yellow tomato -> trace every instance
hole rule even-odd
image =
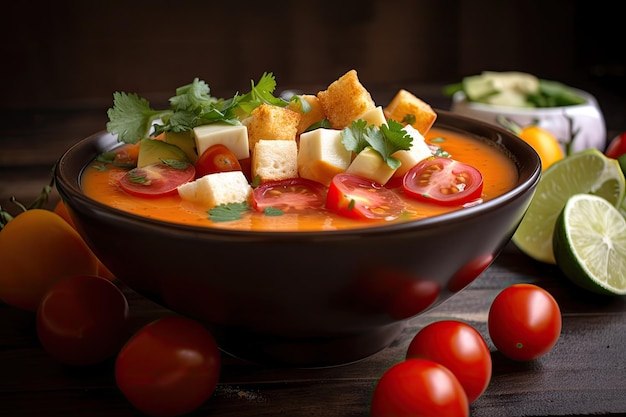
[[[555,162],[564,158],[564,154],[557,139],[552,134],[545,130],[534,125],[523,128],[517,135],[534,148],[534,149],[538,154],[542,163],[542,171],[544,171]]]
[[[35,312],[40,301],[50,286],[65,277],[83,274],[95,275],[98,271],[98,260],[77,231],[60,216],[52,211],[44,209],[32,209],[21,213],[7,223],[0,233],[0,299],[12,306]]]

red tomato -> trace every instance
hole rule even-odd
[[[216,341],[210,332],[197,321],[185,317],[169,316],[157,320],[143,327],[124,345],[117,357],[115,364],[115,375],[117,386],[132,405],[145,414],[152,416],[178,416],[195,410],[211,397],[218,383],[220,371],[220,354]]]
[[[556,343],[560,335],[562,324],[562,319],[559,305],[549,292],[533,284],[514,284],[500,292],[494,300],[489,311],[488,320],[488,327],[490,336],[495,346],[501,353],[510,358],[519,361],[529,361],[548,353]]]
[[[389,189],[368,179],[345,173],[335,175],[330,184],[326,200],[326,208],[342,216],[361,220],[376,219],[392,220],[398,217],[404,211],[404,204],[399,196]]]
[[[196,175],[199,178],[205,175],[218,172],[237,171],[241,171],[242,168],[238,160],[232,152],[226,145],[220,144],[215,144],[206,149],[198,159],[195,165]]]
[[[37,310],[36,321],[37,334],[44,349],[56,360],[69,365],[92,365],[103,361],[115,355],[128,337],[129,309],[125,296],[110,280],[94,275],[75,275],[63,279],[54,284],[43,297]]]
[[[423,359],[408,359],[393,366],[386,371],[378,382],[374,390],[371,403],[370,413],[371,417],[407,417],[411,416],[454,417],[469,416],[469,404],[462,386],[452,372],[442,365],[432,361]]]
[[[147,198],[152,198],[175,194],[177,187],[194,179],[195,175],[195,167],[191,164],[185,164],[183,168],[179,168],[168,165],[164,163],[156,163],[139,168],[135,168],[127,172],[120,180],[120,185],[123,190],[132,195]]]
[[[280,209],[284,211],[295,210],[300,211],[308,209],[317,209],[324,206],[326,195],[326,190],[325,186],[317,182],[302,178],[293,178],[277,181],[270,181],[263,183],[253,190],[253,204],[255,209],[261,211],[269,207]]]
[[[430,324],[423,328],[414,336],[407,350],[406,358],[419,358],[428,359],[441,364],[450,370],[457,378],[463,387],[470,403],[477,399],[486,389],[491,379],[492,369],[492,361],[490,351],[482,336],[475,328],[468,324],[457,320],[442,320]]]
[[[605,152],[605,155],[611,158],[617,159],[620,155],[626,154],[626,131],[612,139],[607,148]]]
[[[461,205],[480,199],[483,187],[483,177],[479,170],[467,164],[444,157],[434,157],[425,159],[417,164],[406,173],[403,180],[403,191],[409,196],[419,200],[444,205]]]

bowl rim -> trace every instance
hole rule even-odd
[[[327,239],[380,235],[432,229],[438,225],[471,219],[482,215],[521,197],[529,190],[533,190],[540,179],[541,165],[539,157],[532,147],[509,131],[485,122],[443,110],[437,110],[438,116],[433,127],[456,131],[460,131],[475,137],[484,139],[502,148],[518,169],[518,179],[512,189],[492,199],[473,206],[434,216],[415,220],[347,229],[298,231],[242,230],[190,225],[149,218],[109,206],[85,195],[80,189],[80,179],[83,172],[97,154],[111,148],[103,146],[113,140],[117,143],[116,137],[104,130],[93,134],[79,141],[62,153],[55,166],[54,178],[57,189],[63,201],[71,207],[70,200],[75,200],[83,206],[92,207],[92,212],[105,212],[115,217],[116,221],[160,228],[171,233],[191,233],[202,236],[237,238],[250,239],[250,238]],[[522,161],[518,160],[511,151],[511,146],[529,157]],[[76,167],[72,161],[80,157],[81,167]],[[91,159],[86,160],[86,154],[91,155]],[[487,137],[487,133],[493,134],[493,138]]]
[[[509,106],[505,106],[476,102],[468,101],[464,92],[459,90],[452,95],[452,107],[454,112],[454,106],[463,105],[470,109],[490,113],[510,114],[533,115],[539,114],[543,115],[562,114],[564,110],[575,109],[581,109],[587,107],[592,107],[597,108],[598,104],[596,98],[589,92],[570,86],[570,90],[585,99],[585,103],[564,106],[548,107],[538,107],[532,108]]]

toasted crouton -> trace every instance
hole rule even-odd
[[[322,91],[318,92],[317,96],[326,117],[329,121],[332,128],[337,129],[342,129],[358,118],[369,110],[375,107],[375,103],[370,94],[360,82],[356,70],[351,70],[329,85],[327,89]]]
[[[425,102],[406,90],[401,89],[384,110],[385,115],[387,119],[393,119],[398,122],[405,124],[409,124],[407,120],[412,119],[410,124],[424,136],[435,122],[437,115],[435,111]]]
[[[305,113],[301,113],[301,118],[297,130],[297,134],[299,135],[312,125],[324,119],[325,115],[317,95],[305,94],[300,95],[300,99],[307,102],[310,107],[310,111]],[[295,109],[293,108],[298,105],[293,103],[296,102],[290,102],[289,108]]]
[[[252,177],[259,177],[261,182],[293,178],[298,176],[297,155],[297,144],[295,140],[267,140],[261,139],[256,143],[254,151],[252,155],[251,167]]]
[[[291,110],[286,107],[282,107],[266,104],[262,104],[251,112],[251,115],[241,122],[247,127],[249,146],[250,151],[253,152],[256,144],[259,140],[295,140],[299,123],[301,118],[301,113]]]

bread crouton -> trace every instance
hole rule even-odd
[[[317,95],[324,113],[329,121],[332,128],[337,129],[342,129],[358,118],[369,110],[375,107],[375,103],[370,94],[360,82],[356,70],[350,70],[328,86],[326,90],[318,92]]]
[[[385,115],[387,119],[392,119],[405,125],[410,124],[423,135],[427,133],[435,122],[437,115],[435,111],[425,102],[406,90],[401,88],[384,110]]]
[[[301,113],[292,110],[286,107],[282,107],[266,104],[262,104],[251,112],[250,116],[241,122],[247,127],[249,146],[250,151],[253,152],[256,144],[259,140],[295,140],[296,138],[298,127],[301,117]]]
[[[310,107],[309,111],[305,113],[301,113],[301,118],[297,130],[297,135],[299,135],[312,125],[324,119],[325,115],[318,98],[316,95],[307,94],[303,94],[299,96],[301,100],[306,101]],[[299,105],[292,101],[288,107],[296,111],[300,111],[294,108]]]
[[[204,176],[191,182],[186,183],[178,187],[178,192],[182,200],[190,201],[207,207],[211,207],[223,204],[247,202],[252,194],[252,187],[251,187],[242,171],[229,171],[210,174]]]
[[[261,182],[279,180],[298,177],[297,154],[297,144],[295,140],[267,140],[261,139],[256,143],[254,151],[252,155],[251,168],[252,177],[255,178],[258,176]]]

